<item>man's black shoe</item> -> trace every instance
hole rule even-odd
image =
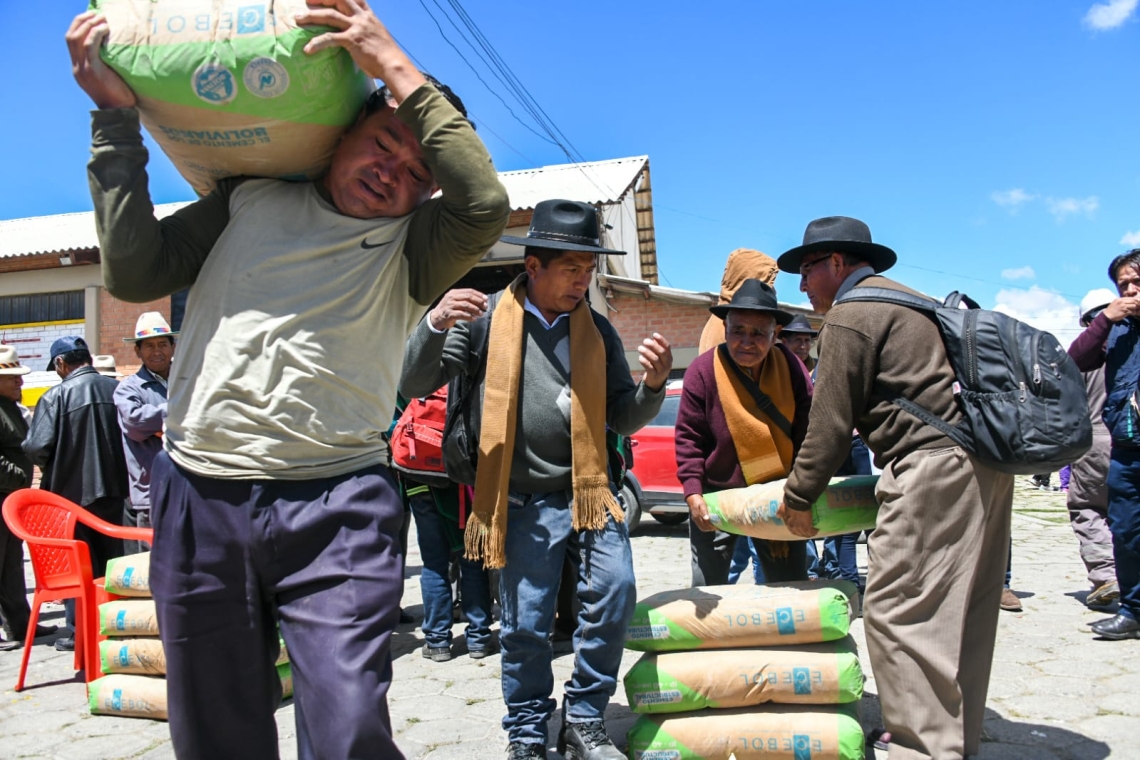
[[[1092,631],[1099,636],[1111,640],[1140,639],[1140,622],[1123,614],[1118,614],[1114,617],[1092,624],[1091,627]]]
[[[57,639],[54,643],[54,648],[58,651],[63,651],[70,652],[75,650],[75,642],[74,633],[66,637]]]
[[[563,724],[559,734],[557,750],[569,760],[626,760],[626,755],[619,751],[607,735],[603,721],[599,720],[577,723],[566,723],[564,708],[563,713]]]
[[[425,644],[422,649],[422,656],[426,659],[436,662],[445,662],[452,659],[451,647],[447,645],[436,647]]]
[[[508,760],[546,760],[547,754],[544,745],[536,743],[528,743],[514,742],[509,745],[507,757]]]

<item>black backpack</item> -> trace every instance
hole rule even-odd
[[[974,300],[953,291],[943,303],[897,290],[878,287],[855,287],[834,302],[875,301],[910,307],[928,314],[938,327],[956,379],[954,392],[965,419],[954,427],[919,405],[897,396],[888,400],[941,432],[994,469],[1013,474],[1036,474],[1056,470],[1079,459],[1092,445],[1092,429],[1082,375],[1053,335],[1036,329],[1006,315],[981,308]]]

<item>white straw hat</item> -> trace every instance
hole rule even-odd
[[[178,334],[172,330],[163,316],[158,312],[146,312],[139,316],[137,321],[134,336],[124,339],[124,342],[133,343],[153,337],[172,337]]]
[[[0,345],[0,374],[7,375],[23,375],[32,371],[29,367],[21,365],[19,361],[16,349],[8,345]]]
[[[101,374],[110,377],[121,378],[122,374],[117,371],[115,360],[112,355],[97,355],[93,357],[92,366]]]

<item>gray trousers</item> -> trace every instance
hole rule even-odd
[[[880,503],[877,526],[869,538],[869,570],[863,608],[869,656],[878,689],[885,728],[892,733],[889,760],[954,759],[978,752],[996,634],[1010,532],[1013,477],[984,467],[958,447],[914,451],[887,464],[875,490]]]
[[[1080,555],[1088,574],[1088,579],[1094,588],[1116,579],[1112,537],[1107,521],[1107,508],[1099,509],[1088,507],[1081,509],[1069,509],[1071,525],[1080,545]]]

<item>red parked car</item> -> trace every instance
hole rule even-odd
[[[647,425],[631,437],[633,465],[627,474],[626,483],[622,490],[622,496],[626,503],[626,521],[631,533],[637,528],[646,512],[664,525],[677,525],[688,519],[689,511],[682,495],[682,487],[677,477],[674,432],[682,388],[681,381],[671,381],[666,390],[666,395],[658,415]]]

